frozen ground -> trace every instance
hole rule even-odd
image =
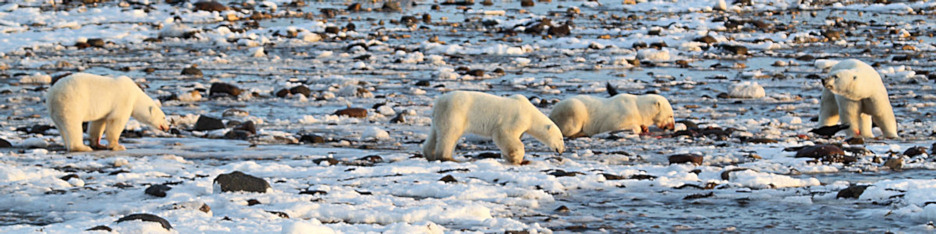
[[[0,150],[0,232],[38,232],[71,233],[101,225],[126,233],[167,231],[156,222],[114,222],[131,213],[150,213],[166,219],[177,233],[226,232],[377,232],[408,233],[532,231],[651,232],[696,232],[932,232],[936,218],[936,165],[930,155],[936,135],[933,49],[936,3],[917,1],[845,1],[729,1],[725,10],[714,9],[717,1],[563,1],[535,1],[533,7],[521,7],[521,1],[403,1],[400,10],[381,11],[384,1],[221,1],[229,9],[221,12],[197,11],[193,1],[135,1],[19,1],[0,4],[0,117],[0,137],[15,146]],[[704,128],[735,130],[725,135],[683,136],[655,129],[652,135],[606,134],[566,141],[567,153],[558,156],[530,138],[525,138],[529,165],[511,167],[498,158],[478,158],[481,153],[498,151],[492,142],[472,136],[460,142],[456,154],[462,163],[427,162],[417,154],[429,128],[432,99],[448,90],[475,90],[498,94],[525,94],[547,114],[555,101],[577,94],[605,95],[606,81],[628,93],[658,93],[671,99],[678,120],[689,120]],[[138,80],[152,97],[164,97],[164,109],[175,124],[172,132],[156,132],[131,120],[123,152],[64,153],[56,129],[34,130],[51,123],[42,100],[51,77],[78,71],[110,75],[126,75]],[[826,139],[808,132],[816,126],[822,69],[843,58],[856,58],[874,64],[886,81],[901,129],[899,140],[872,139],[845,147],[862,147],[870,152],[847,153],[857,159],[851,164],[795,157],[786,148],[845,141],[842,134]],[[267,180],[273,187],[269,193],[222,193],[212,182],[216,176],[238,170]],[[229,124],[252,120],[260,130],[245,140],[223,139],[228,130],[192,131],[200,115],[222,118]],[[732,88],[743,82],[755,82],[764,89],[765,98],[731,99]],[[236,97],[210,97],[206,90],[215,82],[231,83],[247,91]],[[668,156],[689,153],[705,156],[702,165],[668,164]],[[338,117],[332,113],[347,106],[367,108],[367,118]],[[305,84],[311,95],[275,96],[277,90]],[[858,198],[836,198],[839,192],[853,185],[869,185]],[[143,193],[155,183],[172,187],[163,198]],[[181,70],[196,64],[204,76],[180,75]],[[301,138],[312,134],[324,137],[324,143],[298,143]],[[924,154],[906,156],[908,148],[927,147]],[[554,30],[535,26],[543,19],[551,19]],[[887,167],[884,161],[902,159],[901,167]],[[572,21],[568,36],[561,28]],[[358,160],[375,154],[380,160]],[[361,12],[348,7],[360,2]]]

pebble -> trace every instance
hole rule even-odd
[[[798,150],[795,156],[797,158],[807,157],[812,158],[821,158],[827,156],[845,156],[844,151],[840,147],[833,145],[816,145],[814,146],[808,146]]]
[[[238,171],[235,171],[230,173],[218,175],[214,180],[214,183],[219,184],[222,192],[236,192],[240,191],[249,192],[265,193],[272,188],[266,180]]]
[[[679,154],[675,155],[668,156],[668,160],[670,164],[692,163],[696,165],[701,165],[703,162],[704,157],[702,155],[694,154]]]
[[[220,95],[227,95],[235,97],[239,96],[243,91],[235,85],[224,83],[213,83],[209,90],[209,96],[216,97]]]
[[[335,115],[356,118],[366,118],[367,116],[367,109],[361,108],[352,108],[348,108],[339,110],[334,113]]]
[[[145,194],[146,194],[158,197],[166,197],[167,195],[167,191],[171,190],[171,187],[168,186],[164,184],[154,184],[156,185],[152,185],[146,189],[144,190]]]
[[[222,129],[226,127],[221,119],[210,117],[201,114],[197,120],[193,130],[198,131],[207,131],[219,129]]]

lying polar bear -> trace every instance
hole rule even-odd
[[[871,66],[861,61],[854,59],[847,59],[832,66],[828,76],[822,80],[824,88],[821,96],[819,121],[822,126],[829,126],[841,123],[849,126],[848,137],[873,137],[872,124],[878,125],[886,138],[898,138],[897,125],[893,110],[888,98],[887,90],[878,72]]]
[[[578,95],[559,102],[549,116],[559,127],[564,137],[574,137],[589,136],[605,132],[621,130],[632,130],[637,134],[646,132],[649,126],[654,125],[662,129],[673,129],[675,124],[673,110],[668,100],[662,96],[653,94],[640,95],[622,94],[609,91],[613,96],[609,98],[603,98],[586,95]]]
[[[125,76],[114,78],[84,73],[76,73],[58,80],[48,91],[46,95],[46,103],[50,116],[60,133],[68,151],[76,151],[83,152],[92,151],[91,147],[83,143],[82,122],[90,121],[88,132],[93,147],[100,147],[101,134],[106,134],[107,148],[113,150],[125,150],[118,142],[120,135],[130,117],[164,131],[170,130],[164,113],[156,102],[146,95],[135,82]]]
[[[502,157],[513,164],[520,164],[523,160],[525,152],[523,143],[520,139],[524,133],[529,134],[558,153],[565,151],[562,135],[558,127],[532,104],[528,99],[521,95],[515,95],[508,97],[502,97],[478,92],[464,91],[455,91],[443,95],[436,99],[432,113],[432,128],[423,146],[424,157],[428,160],[455,161],[452,156],[455,145],[460,137],[466,132],[485,137],[491,137],[502,152]]]

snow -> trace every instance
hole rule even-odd
[[[764,88],[756,82],[745,81],[737,84],[732,85],[731,89],[729,93],[729,96],[736,98],[756,99],[765,97],[766,96]]]

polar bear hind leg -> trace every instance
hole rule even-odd
[[[432,127],[428,136],[423,144],[423,153],[425,158],[429,161],[433,161],[438,160],[436,152],[437,136],[436,130]]]
[[[60,117],[53,115],[52,117],[53,121],[58,128],[63,139],[65,147],[68,151],[79,152],[89,152],[94,150],[83,143],[83,133],[81,127],[81,123],[76,120],[68,121],[60,118]]]
[[[444,129],[436,130],[435,144],[434,159],[432,160],[449,161],[454,161],[453,154],[455,146],[458,140],[464,133],[463,129]]]
[[[588,117],[588,113],[584,103],[578,100],[573,99],[566,102],[560,102],[549,115],[549,118],[558,126],[564,137],[575,138],[585,136],[584,129],[584,125]]]
[[[520,139],[522,132],[521,134],[511,133],[501,131],[496,133],[492,136],[494,141],[497,146],[501,151],[502,157],[509,162],[515,165],[521,164],[524,157],[525,153],[524,145]]]
[[[125,147],[119,144],[119,138],[129,118],[111,118],[106,120],[105,126],[106,125],[105,131],[106,139],[108,142],[107,148],[116,151],[121,151],[125,150]]]
[[[823,89],[821,96],[819,120],[820,126],[828,126],[835,125],[839,123],[839,117],[838,106],[836,102],[835,96],[832,92],[827,89]]]
[[[94,148],[101,148],[100,141],[104,132],[106,125],[106,120],[96,120],[89,123],[88,129],[88,133],[91,147]]]

